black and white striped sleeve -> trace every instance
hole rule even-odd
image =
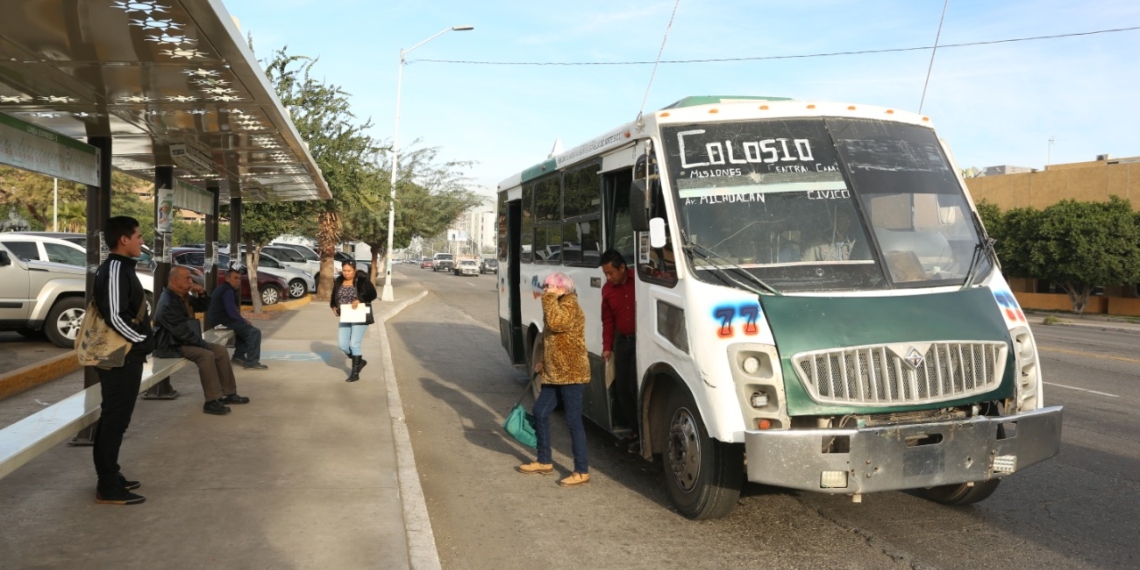
[[[129,290],[129,285],[125,286],[124,280],[129,279],[129,275],[125,275],[122,270],[122,264],[117,260],[111,260],[108,269],[108,295],[109,309],[107,317],[109,324],[127,340],[133,343],[139,343],[146,340],[146,335],[131,325],[131,320],[138,316],[130,310],[127,301],[124,297],[124,293]]]

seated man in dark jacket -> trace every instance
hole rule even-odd
[[[268,369],[266,365],[260,363],[261,339],[261,331],[240,315],[240,308],[241,273],[233,268],[225,272],[225,281],[216,288],[210,298],[209,308],[206,317],[206,326],[211,329],[221,325],[235,332],[235,349],[232,362],[243,365],[247,369]]]
[[[228,353],[223,346],[207,343],[189,323],[194,312],[206,309],[209,301],[201,287],[193,283],[189,272],[184,266],[173,266],[170,271],[167,288],[163,291],[155,312],[154,325],[156,344],[155,356],[160,358],[183,357],[197,364],[205,399],[203,412],[223,416],[231,411],[227,404],[245,404],[251,400],[236,393],[236,384]],[[200,296],[189,296],[192,290]]]

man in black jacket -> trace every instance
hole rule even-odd
[[[96,504],[134,505],[144,502],[146,497],[130,492],[142,485],[137,481],[129,481],[121,473],[118,458],[124,434],[129,425],[140,389],[143,366],[155,344],[146,309],[145,292],[135,272],[135,258],[140,256],[143,243],[138,221],[132,217],[119,216],[108,219],[104,229],[104,238],[111,253],[97,269],[92,295],[100,315],[110,327],[132,344],[122,367],[106,369],[96,368],[102,396],[101,415],[94,437],[93,458],[98,479],[96,497]]]
[[[199,327],[191,328],[190,320],[195,320],[192,313],[206,310],[210,301],[200,286],[193,283],[188,269],[183,266],[173,266],[170,271],[167,288],[163,292],[157,307],[155,317],[156,356],[161,358],[182,357],[192,361],[197,365],[206,402],[203,408],[204,413],[219,415],[229,414],[230,409],[226,404],[247,404],[251,399],[236,394],[236,384],[228,353],[223,346],[206,342],[198,332]],[[196,295],[188,295],[192,290]]]

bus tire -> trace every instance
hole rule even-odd
[[[666,407],[666,421],[662,427],[661,440],[664,444],[662,461],[667,490],[674,505],[681,514],[693,520],[711,519],[725,516],[736,506],[743,482],[743,445],[723,443],[709,437],[693,398],[686,389],[678,387],[669,394]]]
[[[994,493],[1002,479],[992,479],[987,481],[975,482],[972,487],[967,483],[946,485],[921,489],[920,494],[927,499],[944,505],[957,506],[967,505],[979,502],[987,498]]]

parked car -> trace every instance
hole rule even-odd
[[[63,232],[41,232],[29,231],[27,232],[13,232],[13,235],[20,235],[46,237],[64,240],[72,243],[82,248],[86,251],[87,237],[85,233]],[[152,272],[157,265],[152,251],[145,243],[142,247],[142,254],[136,260],[136,270],[141,271]]]
[[[433,264],[432,266],[433,272],[441,271],[451,271],[454,267],[454,259],[451,253],[436,253],[433,258]]]
[[[480,275],[479,265],[477,261],[473,259],[461,259],[454,265],[453,273],[460,276],[467,275],[477,276]]]
[[[42,332],[48,339],[61,348],[73,348],[85,311],[86,270],[82,267],[23,258],[0,244],[0,330],[13,330],[26,337],[34,337]]]
[[[497,275],[499,265],[497,259],[491,258],[485,258],[480,265],[480,273],[496,273]]]
[[[87,265],[87,251],[78,240],[65,239],[47,236],[45,232],[13,232],[0,234],[0,242],[21,259],[64,264],[84,269]],[[141,271],[145,269],[144,260],[151,260],[145,250],[142,257],[136,259],[136,269],[141,283],[147,293],[148,312],[153,309],[152,301],[154,286],[153,274]],[[84,235],[82,234],[65,234],[61,232],[51,232],[57,235]],[[87,241],[83,238],[82,243]]]
[[[281,278],[259,270],[257,274],[258,287],[262,303],[266,305],[272,305],[280,302],[288,290],[288,283]],[[172,252],[172,260],[175,264],[188,266],[204,273],[205,258],[204,251],[197,249],[175,248]],[[242,272],[241,293],[243,302],[252,301],[252,297],[248,277],[248,271],[241,265],[237,265],[238,269]],[[218,259],[218,272],[217,283],[223,283],[225,276],[225,270],[230,267],[229,255],[219,254]]]
[[[272,255],[263,252],[259,257],[258,270],[280,277],[288,283],[288,293],[291,298],[301,298],[315,290],[316,286],[315,279],[311,273],[285,264]]]

